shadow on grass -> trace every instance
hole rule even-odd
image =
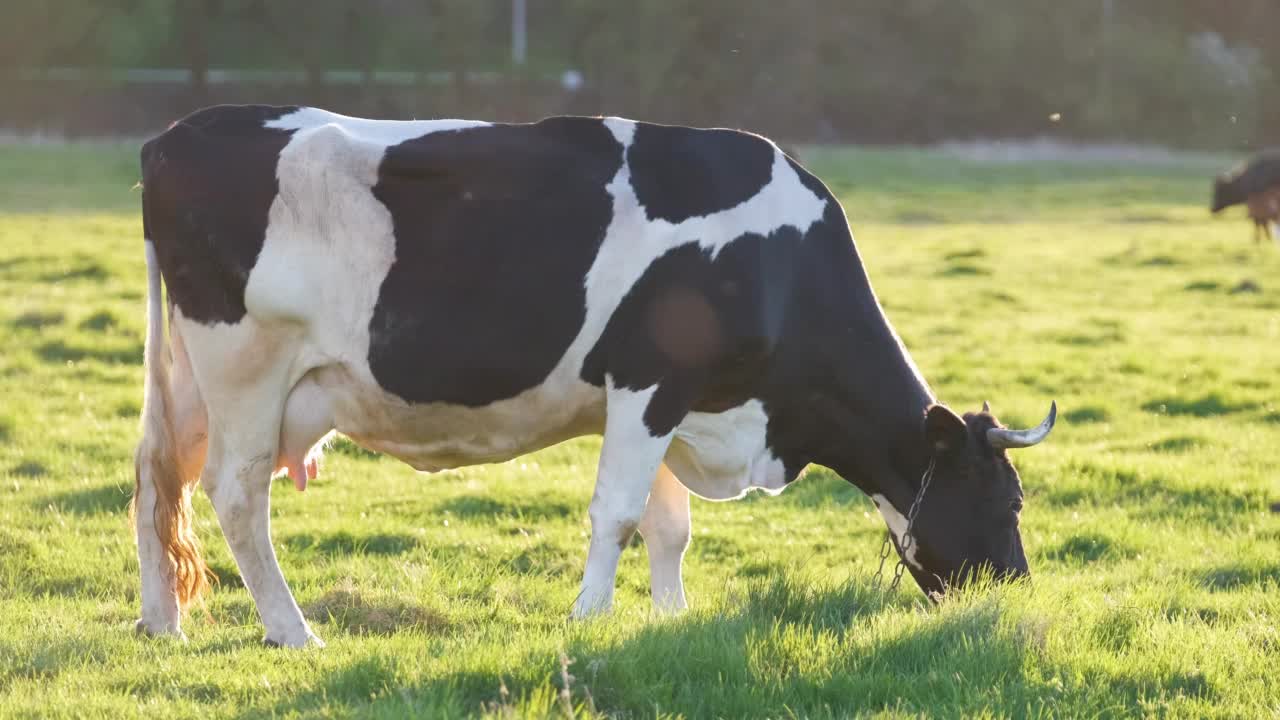
[[[1209,393],[1195,399],[1172,397],[1154,399],[1142,405],[1142,409],[1148,412],[1178,416],[1213,417],[1255,409],[1258,404],[1250,402],[1231,402],[1222,398],[1218,393]]]
[[[1105,422],[1109,419],[1109,412],[1104,408],[1100,406],[1084,406],[1063,413],[1062,417],[1065,422],[1072,424],[1098,423]]]
[[[1140,254],[1138,245],[1131,245],[1128,249],[1101,259],[1102,264],[1112,266],[1122,266],[1140,268],[1167,268],[1187,265],[1186,261],[1167,254],[1158,254],[1146,256]]]
[[[57,258],[46,256],[18,256],[0,260],[0,272],[6,272],[12,269],[27,265],[36,264],[43,264],[56,262]]]
[[[1059,545],[1045,550],[1042,554],[1047,560],[1071,564],[1089,564],[1104,560],[1112,560],[1130,557],[1136,554],[1133,549],[1105,535],[1096,533],[1084,533],[1071,536]]]
[[[1015,296],[1003,291],[986,289],[981,292],[981,297],[986,300],[1010,305],[1016,308],[1022,307],[1023,303]]]
[[[1216,692],[1205,675],[1193,669],[1078,668],[1055,660],[1047,650],[1051,619],[987,591],[945,603],[941,610],[911,611],[918,604],[903,593],[885,596],[866,581],[819,588],[787,577],[750,583],[749,589],[719,612],[696,613],[668,621],[655,619],[635,630],[615,630],[608,621],[569,626],[558,649],[546,642],[527,651],[514,647],[495,657],[463,657],[437,675],[424,677],[391,655],[365,656],[346,663],[303,692],[267,701],[274,704],[245,709],[246,714],[306,714],[315,710],[338,715],[418,716],[459,715],[485,708],[510,708],[510,716],[554,717],[560,697],[609,717],[642,717],[677,713],[686,717],[821,717],[858,715],[888,710],[898,714],[956,716],[978,711],[997,716],[1019,716],[1029,707],[1057,704],[1083,715],[1141,715],[1146,700],[1172,693],[1212,699]],[[1056,677],[1053,687],[1045,685],[1044,677]]]
[[[1089,461],[1074,461],[1064,471],[1064,480],[1047,487],[1033,488],[1033,501],[1065,508],[1080,505],[1108,506],[1117,504],[1127,506],[1134,516],[1150,519],[1193,518],[1209,521],[1238,522],[1241,514],[1264,507],[1266,499],[1260,490],[1238,491],[1214,485],[1189,485],[1160,476],[1148,476],[1130,468],[1109,466]]]
[[[24,461],[10,468],[11,474],[27,478],[36,478],[43,477],[49,474],[48,468],[41,463],[34,461]]]
[[[116,348],[98,347],[90,348],[71,345],[59,340],[42,344],[36,351],[37,356],[45,362],[58,364],[88,360],[113,364],[141,365],[143,360],[143,345],[137,344]]]
[[[128,680],[115,682],[111,686],[117,693],[138,695],[151,694],[176,696],[203,704],[215,703],[223,699],[225,694],[224,688],[214,682],[206,682],[193,678],[176,679],[171,676],[158,674],[146,676],[142,679],[132,678]]]
[[[53,283],[80,280],[87,280],[100,283],[105,281],[111,277],[111,273],[99,263],[88,260],[68,269],[45,273],[40,276],[39,281],[46,283]]]
[[[853,630],[886,609],[910,607],[903,594],[888,597],[864,584],[827,589],[808,589],[783,577],[773,582],[756,582],[729,613],[687,616],[670,621],[657,620],[620,640],[592,621],[567,626],[562,649],[574,662],[569,666],[572,702],[578,705],[589,691],[597,710],[614,716],[649,717],[659,708],[666,712],[679,711],[690,717],[716,716],[729,717],[759,716],[776,688],[753,682],[749,658],[760,635],[776,623],[843,633]],[[246,709],[246,717],[262,713],[285,714],[324,709],[326,713],[385,714],[389,716],[459,716],[491,704],[513,703],[513,717],[553,717],[561,682],[557,652],[511,650],[503,655],[501,664],[486,663],[483,670],[464,668],[424,681],[406,682],[395,658],[360,658],[342,667],[305,692],[280,700],[274,707]],[[547,707],[530,707],[546,701]],[[510,698],[501,689],[510,687]]]
[[[572,552],[565,548],[554,543],[542,542],[520,550],[505,562],[505,567],[520,575],[563,576],[569,575],[578,564],[580,551]]]
[[[945,223],[947,219],[944,214],[937,213],[911,209],[913,210],[905,210],[895,213],[892,218],[894,222],[906,225],[932,225]]]
[[[1195,281],[1188,284],[1184,288],[1185,291],[1196,292],[1204,292],[1217,291],[1222,287],[1220,283],[1216,281],[1204,280],[1206,281]]]
[[[1159,453],[1181,453],[1193,450],[1205,444],[1205,442],[1202,438],[1191,436],[1180,435],[1166,438],[1151,444],[1150,449]]]
[[[120,326],[119,320],[114,313],[109,310],[101,310],[85,318],[79,325],[79,329],[96,332],[105,332]]]
[[[61,311],[28,311],[16,317],[10,324],[16,329],[22,329],[39,330],[58,325],[64,322],[65,316]]]
[[[58,678],[64,671],[81,666],[85,663],[101,663],[107,661],[107,651],[99,647],[86,647],[86,643],[80,638],[63,638],[45,637],[37,644],[6,648],[0,645],[0,693],[15,681],[33,681],[46,684]]]
[[[1261,586],[1265,585],[1280,586],[1280,564],[1260,565],[1238,563],[1221,566],[1199,573],[1198,581],[1204,586],[1213,591],[1228,591],[1251,585]]]
[[[470,521],[490,521],[495,518],[504,517],[512,517],[527,520],[559,519],[584,516],[586,509],[586,502],[571,502],[567,500],[547,497],[537,499],[516,497],[505,499],[500,499],[484,495],[464,495],[447,500],[436,505],[433,512],[450,513],[462,519]]]
[[[717,535],[700,535],[691,541],[686,552],[686,557],[693,556],[707,561],[731,563],[742,563],[744,550],[741,543],[731,535],[727,536]]]
[[[394,598],[370,598],[355,587],[354,582],[348,578],[313,602],[305,605],[303,611],[306,617],[343,630],[353,635],[390,635],[400,632],[444,633],[450,628],[448,617],[439,612]]]
[[[238,569],[233,562],[206,558],[206,562],[213,577],[215,593],[219,588],[243,588],[244,584]]]
[[[404,554],[416,548],[419,543],[415,537],[405,534],[381,533],[357,536],[346,532],[340,532],[330,535],[318,536],[311,534],[300,534],[284,537],[280,542],[292,552],[313,553],[330,557],[364,555],[377,555],[388,556]]]
[[[1053,333],[1043,335],[1044,340],[1063,345],[1083,347],[1097,347],[1125,342],[1125,335],[1113,330],[1095,334],[1081,333],[1067,333],[1063,334]]]
[[[42,498],[32,503],[35,507],[42,508],[52,505],[76,515],[121,514],[126,513],[132,494],[132,486],[120,484],[107,485],[54,494]]]
[[[982,276],[991,275],[991,271],[981,266],[965,263],[958,263],[949,266],[939,271],[937,275],[941,277]]]

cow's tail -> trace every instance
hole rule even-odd
[[[191,493],[197,477],[184,477],[183,467],[179,460],[173,414],[174,407],[170,385],[170,346],[165,337],[162,280],[153,240],[148,237],[145,242],[148,280],[147,323],[145,346],[145,372],[142,424],[143,435],[135,454],[135,492],[131,508],[131,516],[136,525],[139,500],[144,497],[144,483],[154,488],[153,524],[172,570],[179,607],[185,609],[208,589],[208,571],[194,527]],[[143,194],[144,229],[146,225],[145,188]]]

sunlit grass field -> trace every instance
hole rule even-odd
[[[261,647],[262,630],[203,494],[198,499],[199,529],[221,585],[185,623],[189,644],[136,638],[138,571],[127,511],[141,398],[145,279],[134,145],[0,147],[0,716],[303,717],[795,717],[1259,717],[1280,715],[1280,516],[1270,510],[1280,491],[1280,246],[1255,246],[1241,216],[1212,220],[1206,210],[1210,177],[1232,159],[1191,157],[1155,164],[977,164],[932,152],[805,148],[803,160],[842,197],[877,292],[935,392],[956,409],[974,409],[986,399],[1008,424],[1032,425],[1056,398],[1063,413],[1050,441],[1015,455],[1028,494],[1022,530],[1034,578],[1029,587],[986,589],[931,604],[912,586],[884,594],[871,584],[884,527],[868,500],[821,467],[779,497],[720,504],[694,500],[694,539],[684,564],[692,611],[671,620],[651,615],[645,550],[639,537],[623,557],[614,614],[598,622],[566,623],[584,560],[597,439],[578,440],[505,464],[427,475],[341,442],[305,494],[282,479],[274,488],[272,527],[286,577],[328,648],[295,653]]]

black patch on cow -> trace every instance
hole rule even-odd
[[[675,223],[691,218],[729,209],[753,197],[771,180],[775,151],[771,144],[754,135],[726,129],[700,129],[639,123],[626,155],[632,184],[638,200],[650,220],[659,219]]]
[[[667,434],[691,411],[722,412],[755,397],[781,334],[791,298],[800,232],[786,225],[768,236],[745,234],[726,245],[713,260],[710,251],[693,242],[674,248],[653,262],[620,303],[601,336],[584,361],[582,376],[585,381],[603,386],[607,374],[616,386],[636,390],[658,385],[643,418],[655,438]]]
[[[249,275],[263,246],[269,209],[277,193],[276,167],[279,154],[291,137],[292,131],[263,128],[263,124],[295,111],[296,107],[254,106],[216,106],[193,113],[144,145],[141,154],[144,195],[144,222],[147,238],[154,244],[162,274],[171,299],[187,318],[206,324],[238,322],[245,315],[244,294]]]
[[[373,193],[391,212],[396,240],[395,261],[382,285],[370,324],[369,366],[381,387],[411,403],[442,402],[478,408],[542,384],[577,335],[585,318],[585,279],[612,218],[612,197],[604,189],[622,165],[622,147],[599,119],[560,117],[529,125],[500,125],[434,133],[388,148]]]

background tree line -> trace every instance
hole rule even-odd
[[[528,57],[518,66],[511,57],[512,0],[58,0],[3,0],[5,22],[0,24],[0,84],[11,101],[0,105],[0,125],[93,131],[145,129],[207,102],[253,100],[323,104],[345,111],[401,116],[498,114],[514,121],[553,112],[610,113],[666,121],[751,127],[791,139],[904,142],[1043,134],[1242,148],[1280,140],[1280,3],[1267,0],[642,0],[620,4],[593,0],[527,0]],[[214,70],[291,70],[296,80],[219,81]],[[178,86],[147,83],[121,70],[178,67],[189,71]],[[581,72],[583,87],[567,91],[558,80],[567,69]],[[418,80],[388,84],[387,71]],[[346,71],[348,81],[335,84],[333,71]]]

